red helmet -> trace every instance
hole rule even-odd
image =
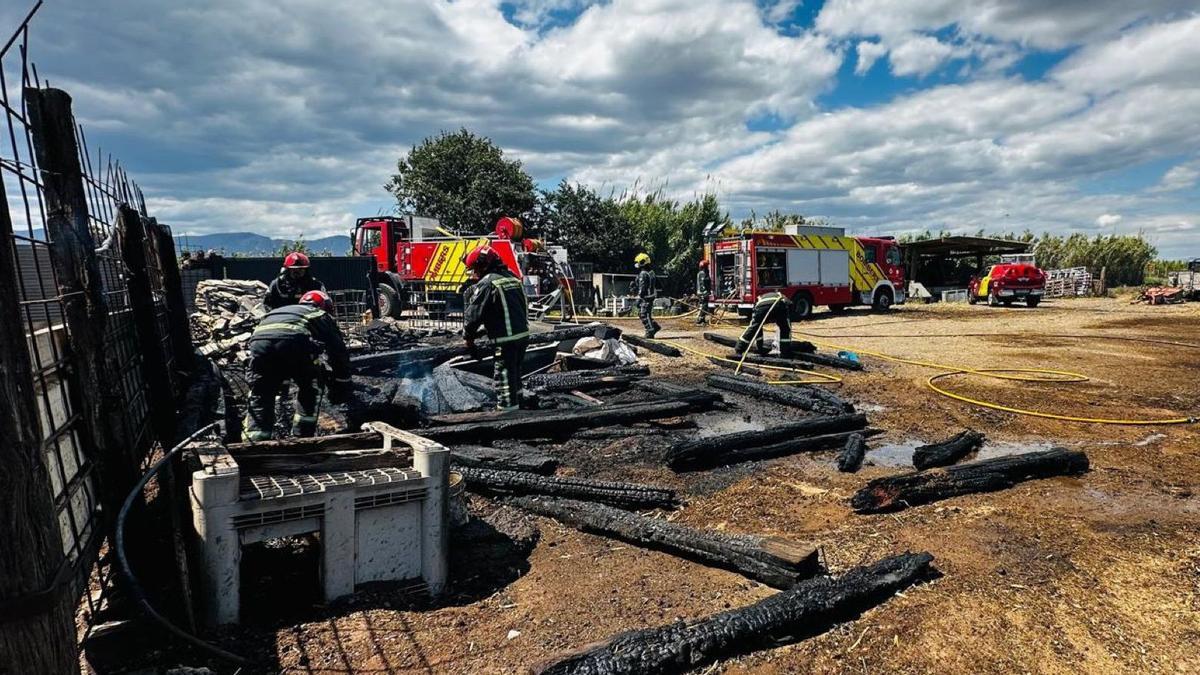
[[[313,290],[305,293],[300,299],[300,304],[306,304],[315,306],[327,312],[332,312],[334,308],[334,304],[329,295],[322,291],[318,290]]]
[[[709,262],[707,259],[704,259],[700,260],[698,265],[700,269],[707,269],[709,266]]]
[[[469,252],[463,259],[465,266],[469,269],[480,272],[484,272],[501,263],[500,257],[490,246],[485,244]]]
[[[283,265],[285,269],[306,269],[309,267],[310,263],[308,256],[301,252],[296,251],[288,254],[285,258]]]

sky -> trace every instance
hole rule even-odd
[[[826,218],[854,233],[961,232],[1145,233],[1167,258],[1200,257],[1200,15],[1195,0],[694,0],[340,0],[210,0],[186,3],[157,0],[48,0],[32,24],[31,55],[44,79],[69,91],[92,144],[111,150],[144,189],[151,213],[184,234],[250,230],[276,238],[346,233],[357,217],[391,212],[394,201],[383,188],[400,157],[426,136],[463,127],[493,139],[546,189],[565,179],[605,191],[660,187],[681,200],[712,191],[735,218],[774,209]],[[7,35],[34,0],[0,2],[0,33]]]

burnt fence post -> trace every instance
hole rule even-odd
[[[44,457],[28,342],[17,299],[22,297],[13,241],[13,230],[3,183],[0,179],[0,297],[7,299],[0,303],[0,543],[0,671],[16,673],[71,673],[79,670],[75,631],[73,596],[68,592],[71,568],[65,558],[59,525],[52,497],[51,481]]]
[[[100,473],[103,501],[109,514],[117,512],[128,488],[133,485],[138,465],[132,458],[135,449],[126,447],[122,406],[107,367],[110,355],[105,353],[104,336],[108,318],[101,273],[89,224],[89,214],[69,94],[63,90],[28,88],[24,91],[37,160],[43,185],[48,249],[62,299],[63,313],[76,373],[78,403],[86,421],[87,444],[91,444]]]
[[[157,223],[156,219],[150,217],[147,229],[149,234],[156,238],[156,249],[168,313],[169,332],[177,368],[185,372],[190,372],[195,368],[194,347],[192,343],[186,303],[182,290],[182,282],[172,234],[168,228]]]
[[[137,339],[140,347],[142,376],[148,388],[148,402],[156,435],[166,447],[175,438],[176,396],[172,389],[168,360],[164,352],[162,338],[159,334],[153,290],[147,263],[147,231],[140,212],[126,204],[118,206],[117,227],[122,259],[126,267],[126,285]]]

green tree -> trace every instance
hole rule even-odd
[[[314,255],[305,241],[304,235],[300,235],[297,239],[289,241],[284,241],[275,252],[276,256],[282,258],[292,252],[300,252],[310,256]]]
[[[630,234],[629,224],[613,198],[603,198],[593,190],[583,185],[573,185],[564,180],[554,190],[543,192],[540,207],[534,220],[543,237],[552,243],[567,246],[571,259],[594,264],[600,271],[618,271],[630,266],[638,244]]]
[[[425,139],[398,162],[397,171],[385,188],[395,196],[399,211],[437,218],[445,226],[463,233],[485,233],[500,216],[529,216],[535,207],[536,196],[532,179],[523,169],[519,161],[505,159],[503,151],[488,138],[461,129],[453,133],[443,132],[438,136]]]

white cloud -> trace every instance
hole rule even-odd
[[[901,76],[915,75],[920,76],[926,75],[946,61],[954,52],[953,47],[931,36],[913,36],[904,39],[891,49],[889,55],[892,66],[892,72]]]
[[[1200,182],[1200,161],[1175,165],[1165,172],[1159,183],[1151,190],[1157,192],[1169,192],[1191,188]]]
[[[879,58],[887,53],[888,49],[878,42],[870,41],[860,41],[856,47],[857,60],[855,67],[855,75],[865,75]]]
[[[1095,222],[1098,227],[1105,228],[1109,228],[1115,226],[1123,220],[1122,216],[1118,214],[1105,213],[1097,217]]]
[[[181,231],[252,230],[279,236],[342,234],[354,220],[391,202],[381,187],[407,147],[428,135],[462,126],[492,137],[541,180],[571,179],[620,190],[636,182],[667,185],[678,196],[714,189],[737,214],[779,208],[826,216],[853,228],[896,232],[929,228],[1010,230],[1149,231],[1163,249],[1188,247],[1200,210],[1183,192],[1200,180],[1200,25],[1183,2],[992,0],[829,0],[812,31],[774,25],[797,3],[742,0],[524,0],[513,5],[510,24],[497,0],[401,0],[335,3],[313,0],[95,3],[63,0],[45,5],[30,37],[40,72],[75,93],[76,110],[99,144],[123,157],[161,218]],[[834,79],[852,44],[859,76],[886,55],[895,75],[926,76],[971,55],[957,82],[925,86],[870,107],[841,104]],[[1000,74],[1030,50],[1078,47],[1071,57],[1036,82]],[[1170,159],[1176,164],[1150,190],[1097,190],[1103,179]],[[749,131],[747,121],[782,120],[782,130]],[[1122,215],[1117,223],[1100,224],[1097,214]],[[0,26],[13,11],[0,8]]]

